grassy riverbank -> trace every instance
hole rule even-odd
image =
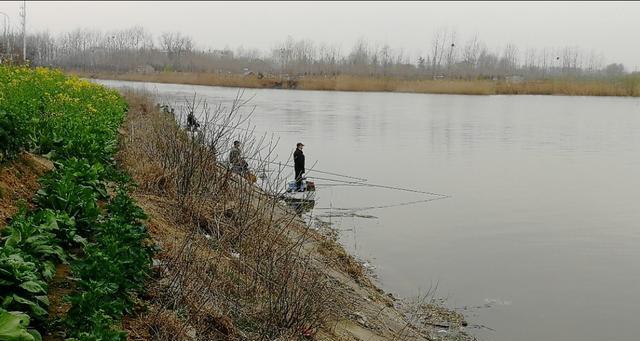
[[[481,80],[407,80],[392,78],[375,78],[343,75],[327,77],[319,76],[307,76],[298,78],[294,81],[265,77],[260,79],[254,75],[245,76],[232,74],[226,75],[207,73],[172,72],[138,73],[78,72],[72,72],[82,77],[120,80],[200,85],[255,88],[292,88],[304,90],[372,91],[445,94],[486,95],[511,94],[526,95],[610,96],[640,96],[640,76],[622,76],[610,79],[593,79],[563,78],[540,80],[528,80],[516,82]]]
[[[227,340],[299,339],[338,340],[470,340],[461,328],[463,318],[423,300],[411,305],[410,315],[405,314],[397,300],[376,287],[361,265],[336,242],[335,231],[324,225],[310,226],[280,202],[219,164],[216,152],[229,143],[233,113],[213,113],[197,132],[184,130],[175,117],[159,109],[146,94],[124,94],[47,69],[5,68],[0,68],[0,214],[0,340]],[[217,136],[219,145],[200,143],[209,136]]]

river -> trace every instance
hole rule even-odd
[[[341,242],[357,257],[371,262],[382,287],[400,297],[409,297],[436,288],[436,296],[447,298],[446,305],[465,314],[478,340],[515,341],[566,340],[636,340],[640,309],[640,99],[601,97],[534,96],[479,96],[246,89],[244,95],[256,109],[251,119],[257,133],[268,132],[279,136],[278,157],[285,162],[299,141],[304,143],[307,165],[315,164],[316,169],[365,178],[371,183],[441,193],[451,197],[433,201],[399,206],[391,205],[431,198],[422,194],[359,186],[321,186],[332,182],[318,179],[318,216],[329,214],[331,208],[393,206],[359,211],[364,217],[350,216],[330,219],[341,232]],[[237,95],[239,89],[201,86],[111,81],[98,81],[107,86],[144,88],[174,101],[196,94],[210,103],[228,102]]]

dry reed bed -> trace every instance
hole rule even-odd
[[[519,82],[515,82],[484,80],[410,80],[391,78],[380,78],[344,75],[336,76],[307,76],[301,77],[292,82],[288,82],[276,77],[265,77],[260,79],[254,75],[247,76],[232,74],[198,73],[180,72],[135,73],[75,72],[79,76],[103,79],[215,86],[254,88],[283,88],[291,87],[302,90],[353,91],[376,92],[396,92],[446,94],[481,95],[558,95],[581,96],[640,96],[640,77],[627,76],[616,79],[588,80],[576,79],[562,79],[530,80]]]
[[[216,156],[231,140],[221,129],[233,127],[236,123],[225,119],[229,113],[214,113],[204,120],[198,135],[179,128],[173,116],[159,111],[143,96],[130,93],[126,95],[130,106],[129,115],[123,128],[118,163],[128,171],[139,185],[134,195],[139,204],[150,216],[149,231],[161,250],[156,261],[155,276],[150,283],[147,300],[150,308],[125,322],[132,340],[215,340],[219,339],[288,340],[310,335],[318,339],[355,340],[357,334],[372,339],[421,339],[399,312],[394,309],[392,301],[373,286],[359,265],[338,245],[305,226],[294,213],[285,209],[275,200],[244,179],[228,172],[216,162]],[[356,310],[368,316],[368,326],[364,327],[352,322]],[[196,141],[213,141],[204,145]],[[250,140],[243,145],[252,145]]]

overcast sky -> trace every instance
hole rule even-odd
[[[381,2],[127,2],[43,2],[27,1],[27,30],[48,30],[55,33],[80,28],[109,30],[141,25],[156,35],[168,31],[180,31],[193,37],[198,46],[207,48],[244,47],[265,50],[290,36],[296,39],[307,38],[314,41],[340,45],[346,52],[360,36],[374,43],[386,43],[395,48],[403,48],[412,55],[425,54],[434,31],[444,26],[457,30],[461,44],[475,33],[492,49],[502,48],[506,43],[514,43],[521,51],[530,48],[577,46],[587,51],[593,50],[604,54],[606,62],[623,62],[630,71],[640,69],[640,2]],[[19,23],[18,11],[21,1],[0,1],[0,10],[10,16],[12,25],[16,30]]]

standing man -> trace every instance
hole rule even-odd
[[[302,151],[304,144],[299,142],[296,146],[296,149],[293,154],[295,173],[296,186],[298,191],[302,191],[302,174],[305,173],[305,157]]]

